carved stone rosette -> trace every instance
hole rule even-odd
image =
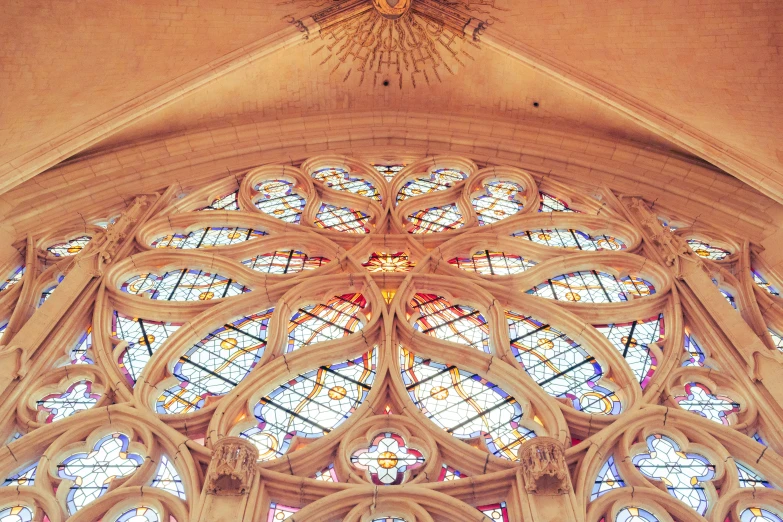
[[[549,437],[537,437],[526,442],[521,446],[519,454],[526,490],[530,493],[542,495],[560,495],[567,494],[570,490],[568,467],[565,461],[563,445],[556,439]]]
[[[245,439],[238,437],[224,437],[217,442],[213,448],[212,460],[209,467],[207,479],[207,493],[222,496],[233,495],[244,495],[250,490],[255,472],[255,465],[258,458],[258,449],[251,443]]]

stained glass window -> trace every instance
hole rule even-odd
[[[671,495],[685,503],[702,515],[707,511],[707,497],[702,483],[711,480],[715,477],[715,466],[705,457],[699,454],[683,452],[677,443],[665,435],[656,434],[648,437],[646,441],[650,453],[639,454],[633,457],[633,463],[641,473],[652,480],[658,480],[663,481]]]
[[[622,405],[615,393],[599,384],[603,375],[603,370],[594,357],[581,346],[563,333],[540,321],[515,311],[506,310],[512,353],[528,374],[550,395],[568,399],[576,410],[594,414],[614,415],[621,413]]]
[[[725,425],[729,425],[735,417],[731,415],[740,411],[740,405],[727,396],[714,395],[706,385],[696,382],[691,382],[684,385],[685,395],[679,396],[675,396],[674,400],[684,409],[700,415],[705,418]]]
[[[115,311],[113,315],[112,326],[112,336],[121,340],[127,341],[128,346],[120,355],[118,361],[121,370],[132,385],[137,381],[141,372],[155,351],[162,345],[164,341],[180,327],[182,323],[170,323],[126,316]]]
[[[506,504],[505,502],[502,502],[493,504],[481,506],[477,508],[480,512],[484,514],[486,518],[492,521],[505,522],[510,522],[510,520]]]
[[[150,245],[155,248],[190,249],[219,247],[231,245],[258,238],[268,234],[264,231],[238,227],[207,227],[194,230],[186,234],[174,233],[155,239]]]
[[[522,408],[514,397],[486,379],[457,367],[422,358],[405,349],[401,349],[401,372],[406,389],[417,408],[442,429],[456,437],[464,439],[483,438],[490,452],[496,456],[516,461],[519,447],[523,442],[535,436],[535,432],[520,425],[523,415]]]
[[[370,233],[369,221],[370,216],[363,212],[345,207],[338,207],[329,204],[323,203],[315,219],[315,225],[320,228],[343,232],[362,234]]]
[[[4,320],[0,320],[0,339],[2,339],[4,333],[8,325],[8,320],[6,319]]]
[[[472,202],[473,206],[478,218],[479,225],[488,225],[507,218],[521,211],[523,207],[522,203],[516,200],[517,196],[523,194],[524,188],[520,185],[510,181],[491,181],[484,184],[485,194],[475,197]]]
[[[664,335],[664,324],[663,313],[657,316],[646,320],[639,320],[626,323],[614,323],[606,325],[596,325],[595,328],[604,335],[621,354],[628,364],[631,370],[639,382],[642,389],[646,387],[657,368],[657,361],[649,349],[649,344],[661,341]]]
[[[203,270],[185,268],[167,272],[162,275],[150,273],[144,273],[133,276],[124,282],[120,287],[122,291],[156,300],[175,301],[200,301],[216,299],[240,295],[251,290],[243,285],[219,274],[207,272]]]
[[[740,487],[747,488],[772,488],[772,485],[762,476],[747,466],[735,460],[735,464],[737,468]]]
[[[239,210],[238,202],[237,198],[238,194],[238,190],[232,192],[214,199],[209,205],[199,209],[199,211],[220,210]]]
[[[744,510],[740,513],[740,522],[783,522],[783,518],[777,514],[767,509],[756,507],[751,507]]]
[[[723,289],[720,289],[720,291],[723,296],[726,300],[735,310],[737,309],[737,305],[734,296],[729,292]]]
[[[466,477],[467,475],[458,470],[454,468],[444,464],[441,469],[440,476],[439,474],[438,480],[443,482],[450,481],[458,480]]]
[[[162,522],[157,512],[153,508],[145,506],[131,508],[115,519],[115,522]]]
[[[723,260],[731,254],[731,252],[722,248],[713,246],[703,241],[696,239],[687,239],[687,242],[691,248],[698,256],[717,261]]]
[[[302,213],[306,202],[304,198],[292,190],[294,186],[293,183],[283,180],[268,180],[256,185],[255,189],[260,193],[260,197],[255,201],[255,206],[264,213],[288,223],[300,223]]]
[[[0,292],[9,288],[19,282],[24,274],[25,266],[20,266],[13,270],[4,281],[0,281]]]
[[[280,522],[288,519],[301,509],[299,508],[288,506],[273,502],[270,505],[269,514],[268,512],[267,522]]]
[[[339,482],[336,472],[334,468],[334,464],[330,464],[330,465],[323,469],[315,473],[312,478],[314,478],[317,480],[328,482]]]
[[[634,507],[627,507],[620,510],[615,518],[615,522],[659,522],[659,519],[650,512],[642,508]]]
[[[165,455],[161,455],[161,459],[155,476],[152,481],[151,485],[164,490],[184,500],[186,498],[185,493],[185,489],[179,474],[174,466]]]
[[[322,182],[332,189],[349,192],[373,199],[377,201],[381,201],[381,197],[379,192],[375,186],[370,182],[353,175],[345,169],[333,167],[320,169],[310,174],[314,179]]]
[[[84,379],[73,383],[67,388],[65,392],[59,393],[49,394],[41,398],[36,402],[38,410],[41,412],[40,416],[45,418],[45,423],[50,423],[70,416],[82,411],[90,408],[95,405],[100,397],[100,394],[91,392],[93,383],[88,380]]]
[[[376,360],[375,351],[371,350],[360,357],[311,370],[285,382],[267,396],[260,398],[253,411],[257,425],[241,432],[241,436],[247,438],[258,447],[260,460],[271,460],[281,456],[288,450],[292,437],[317,438],[328,434],[348,418],[363,402],[372,385],[375,375]]]
[[[423,454],[419,451],[407,445],[402,436],[392,432],[386,432],[378,435],[373,439],[369,447],[356,450],[351,457],[351,463],[357,468],[369,471],[373,483],[382,486],[402,484],[406,472],[421,467],[425,461]]]
[[[697,341],[696,341],[687,328],[684,337],[684,349],[690,356],[683,362],[682,366],[705,366],[706,355],[704,351]]]
[[[19,505],[7,507],[0,509],[0,522],[32,522],[33,518],[33,513],[31,509],[25,506]]]
[[[418,234],[431,233],[457,229],[465,225],[463,219],[456,205],[451,204],[439,207],[433,207],[416,211],[406,217],[413,226],[409,231],[411,234]]]
[[[141,455],[129,452],[129,440],[127,436],[121,433],[113,433],[98,440],[91,451],[87,453],[77,453],[68,457],[58,465],[58,473],[59,477],[72,481],[66,499],[67,511],[72,515],[87,504],[98,498],[106,492],[114,479],[132,474],[140,467],[144,460]]]
[[[2,485],[3,487],[8,486],[34,486],[38,463],[37,461],[24,467],[5,479]]]
[[[64,275],[60,275],[57,282],[53,285],[46,288],[42,291],[40,296],[38,305],[39,307],[44,304],[44,302],[48,300],[54,292],[58,286],[63,280],[65,276]]]
[[[608,273],[591,270],[560,275],[552,278],[538,285],[527,292],[544,298],[575,302],[598,303],[615,303],[629,300],[629,294],[638,297],[650,295],[655,293],[655,287],[649,282],[633,276],[627,276],[619,279]]]
[[[768,328],[768,331],[774,343],[778,350],[783,351],[783,336],[782,336],[770,328]]]
[[[360,292],[333,297],[325,303],[305,306],[299,309],[291,318],[288,325],[288,341],[285,353],[289,353],[302,347],[325,341],[337,339],[355,332],[363,328],[363,323],[357,314],[363,310],[368,302]]]
[[[362,265],[370,272],[408,272],[416,265],[410,259],[407,253],[403,252],[388,253],[384,252],[373,252],[367,261]]]
[[[624,242],[615,237],[604,234],[593,236],[585,232],[574,229],[532,229],[513,233],[512,236],[528,240],[532,242],[552,247],[574,249],[589,251],[609,250],[611,251],[627,249],[627,247]]]
[[[469,306],[458,304],[452,304],[443,297],[433,294],[416,293],[408,304],[420,315],[414,324],[414,329],[423,333],[443,340],[465,345],[490,353],[489,344],[489,327],[485,318],[479,311]]]
[[[310,257],[302,251],[294,250],[280,250],[259,255],[253,258],[242,261],[242,263],[251,269],[259,272],[273,274],[291,274],[309,270],[313,270],[331,261],[324,257]]]
[[[467,271],[474,272],[483,275],[510,275],[520,273],[534,266],[536,263],[521,256],[493,251],[485,250],[475,252],[471,258],[452,258],[449,263]]]
[[[47,251],[56,257],[72,256],[77,254],[88,244],[92,237],[87,235],[84,235],[62,242],[54,244],[48,247]]]
[[[539,212],[580,212],[570,208],[568,204],[564,201],[544,192],[540,192],[540,203]]]
[[[383,175],[386,181],[391,181],[406,165],[386,165],[374,164],[373,166],[379,173]]]
[[[467,174],[461,171],[453,169],[437,169],[432,171],[428,177],[417,178],[409,181],[402,187],[397,195],[397,203],[412,197],[436,191],[444,190],[467,178]]]
[[[614,489],[620,488],[625,486],[625,483],[621,477],[616,467],[613,457],[611,455],[598,472],[593,486],[590,501],[594,500],[604,494]]]
[[[88,326],[84,333],[80,337],[73,348],[69,352],[70,364],[93,364],[93,361],[90,357],[90,351],[92,347],[92,327]]]
[[[257,363],[265,349],[268,322],[274,309],[270,308],[225,324],[212,332],[180,356],[173,368],[173,376],[180,381],[167,389],[158,397],[156,407],[158,413],[167,414],[187,413],[202,408],[207,397],[226,394],[242,381]]]

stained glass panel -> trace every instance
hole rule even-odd
[[[6,319],[4,320],[0,320],[0,339],[2,339],[4,333],[8,325],[8,320]]]
[[[486,250],[475,252],[471,258],[453,258],[448,262],[463,270],[477,273],[481,275],[499,275],[503,276],[517,274],[533,267],[536,263],[521,256],[493,251]]]
[[[25,266],[20,266],[13,270],[4,281],[0,281],[0,292],[4,291],[19,282],[24,274]]]
[[[469,306],[458,304],[452,304],[443,297],[433,294],[416,293],[408,304],[419,313],[419,317],[414,324],[414,329],[428,335],[447,341],[465,345],[490,353],[489,342],[489,327],[487,321],[479,311]]]
[[[357,468],[369,471],[373,483],[380,486],[397,485],[403,483],[406,472],[421,467],[425,461],[423,454],[419,451],[407,445],[403,437],[396,433],[386,432],[378,435],[373,439],[369,447],[356,450],[351,456],[351,463]]]
[[[735,464],[737,468],[740,487],[745,488],[771,488],[773,487],[764,477],[747,466],[735,460]]]
[[[56,257],[63,257],[76,255],[88,244],[92,237],[88,235],[83,235],[78,237],[65,241],[51,245],[47,249],[48,252]]]
[[[126,511],[115,520],[115,522],[161,522],[161,520],[154,508],[143,506],[132,508],[130,510]]]
[[[444,464],[442,466],[438,481],[444,482],[458,480],[466,477],[467,475],[454,468]]]
[[[616,467],[613,457],[611,455],[598,472],[593,486],[590,501],[594,500],[604,494],[614,489],[625,487],[625,483],[621,477]]]
[[[731,252],[722,248],[713,246],[703,241],[696,239],[687,239],[687,242],[691,248],[698,256],[717,261],[723,260],[731,254]]]
[[[54,292],[58,286],[63,280],[65,276],[63,275],[59,275],[57,283],[44,289],[41,293],[39,300],[38,307],[42,306],[51,296]]]
[[[161,459],[155,476],[152,481],[151,485],[169,492],[185,501],[185,489],[181,477],[174,466],[169,460],[166,455],[161,455]]]
[[[305,306],[299,309],[291,318],[288,325],[288,341],[286,349],[286,353],[317,343],[341,338],[357,331],[363,327],[363,323],[358,315],[365,307],[367,303],[363,295],[359,293],[335,296],[325,303]]]
[[[686,332],[684,336],[684,349],[690,356],[683,362],[682,366],[705,366],[706,355],[703,349],[686,328]]]
[[[384,252],[373,252],[370,256],[367,262],[362,265],[370,272],[408,272],[416,265],[410,259],[407,253],[403,252],[388,253]]]
[[[776,288],[769,284],[763,276],[755,270],[751,270],[752,275],[754,283],[761,288],[770,294],[776,296],[780,296],[779,292]]]
[[[33,463],[25,466],[5,479],[2,485],[3,487],[8,486],[30,486],[34,485],[38,462]]]
[[[215,198],[209,205],[196,210],[202,211],[217,210],[239,210],[237,198],[238,194],[238,190],[216,198]]]
[[[320,228],[349,233],[364,234],[370,233],[370,229],[369,222],[370,216],[363,212],[345,207],[338,207],[329,204],[323,203],[315,219],[315,225]]]
[[[472,202],[473,206],[478,218],[479,225],[488,225],[507,218],[521,211],[523,207],[522,203],[516,200],[516,197],[524,192],[524,188],[519,184],[509,181],[491,181],[484,184],[485,194],[475,197]]]
[[[81,336],[73,348],[69,352],[70,364],[94,364],[93,360],[90,357],[90,351],[92,347],[92,326],[89,326]]]
[[[409,198],[432,192],[444,190],[467,178],[467,174],[461,171],[453,169],[437,169],[432,171],[428,177],[417,178],[409,181],[402,187],[397,195],[397,203]]]
[[[457,229],[464,226],[463,218],[455,204],[449,204],[441,207],[433,207],[416,211],[406,217],[413,226],[408,232],[412,234],[418,234],[431,233]]]
[[[503,522],[510,522],[510,520],[506,504],[505,502],[501,502],[494,504],[479,506],[477,509],[484,514],[486,518],[492,521]]]
[[[522,408],[514,397],[486,379],[457,367],[422,358],[403,348],[400,352],[402,377],[411,398],[418,409],[442,429],[458,438],[467,439],[482,437],[492,455],[516,461],[519,447],[523,442],[536,436],[535,432],[520,425],[523,415]]]
[[[603,234],[593,236],[587,233],[574,229],[536,229],[523,231],[513,233],[512,236],[528,240],[532,242],[552,247],[574,249],[589,251],[609,250],[611,251],[622,250],[627,248],[624,242],[615,237]]]
[[[706,385],[696,382],[691,382],[684,385],[685,395],[679,396],[675,396],[674,399],[679,405],[683,409],[690,411],[708,419],[728,426],[737,417],[732,415],[740,412],[740,405],[727,396],[718,395],[714,395]]]
[[[138,379],[140,374],[153,354],[165,341],[171,335],[180,327],[182,323],[170,323],[126,316],[115,311],[113,315],[112,326],[112,336],[128,343],[128,347],[120,354],[118,361],[120,369],[133,386]]]
[[[199,269],[192,269],[184,268],[167,272],[162,275],[150,273],[144,273],[133,276],[125,281],[120,287],[122,291],[155,300],[160,300],[180,302],[193,301],[202,301],[236,296],[251,291],[247,287],[231,279],[216,273],[212,273]]]
[[[254,239],[267,235],[266,231],[237,227],[207,227],[194,230],[186,234],[174,233],[158,238],[151,242],[151,246],[155,248],[189,249],[208,248],[226,246],[235,244]]]
[[[328,482],[339,482],[339,479],[334,468],[334,464],[330,464],[325,468],[317,472],[311,477],[317,480]]]
[[[101,395],[92,392],[93,383],[88,380],[84,379],[73,383],[67,388],[65,392],[59,393],[49,394],[36,401],[37,409],[41,412],[40,417],[45,417],[45,423],[50,423],[73,415],[81,411],[89,409],[96,404]]]
[[[628,301],[630,295],[640,297],[655,294],[655,287],[649,282],[633,276],[627,276],[619,279],[608,273],[591,270],[560,275],[547,280],[531,289],[526,293],[549,299],[577,302],[594,303],[614,303]]]
[[[302,196],[293,191],[293,183],[283,180],[268,180],[256,185],[255,189],[260,193],[260,197],[255,201],[255,206],[264,213],[288,223],[300,223],[302,213],[304,209],[306,201]]]
[[[381,197],[379,192],[375,186],[369,181],[353,175],[345,169],[334,167],[317,170],[311,174],[312,178],[322,182],[332,189],[349,192],[373,199],[377,201],[381,201]]]
[[[25,506],[20,505],[16,505],[0,509],[0,522],[32,522],[33,518],[33,513],[31,509]]]
[[[373,166],[379,173],[383,175],[386,181],[391,181],[406,165],[384,165],[374,164]]]
[[[244,265],[253,270],[264,273],[275,274],[291,274],[309,270],[313,270],[331,261],[324,257],[310,257],[302,251],[294,250],[279,250],[259,255],[253,258],[242,261]]]
[[[627,507],[620,510],[615,518],[615,522],[659,522],[659,519],[650,512],[642,508],[634,507]]]
[[[639,320],[627,323],[614,323],[606,325],[595,325],[596,329],[603,334],[622,355],[640,384],[641,388],[645,389],[657,368],[657,361],[654,355],[649,351],[649,344],[660,342],[664,336],[664,324],[663,313],[658,316],[645,320]]]
[[[777,514],[767,509],[756,507],[751,507],[744,510],[740,513],[740,522],[783,522],[783,518]]]
[[[272,502],[270,505],[269,514],[268,512],[267,522],[280,522],[288,519],[301,509],[294,507]]]
[[[348,418],[363,402],[372,385],[375,375],[376,360],[375,351],[372,350],[357,358],[317,368],[286,381],[268,395],[258,400],[253,412],[258,424],[241,432],[241,436],[247,438],[259,448],[259,460],[271,460],[281,456],[288,450],[292,437],[317,438],[328,434]]]
[[[540,192],[540,203],[539,212],[580,212],[570,208],[568,204],[564,201],[544,192]]]

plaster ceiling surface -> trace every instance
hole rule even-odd
[[[774,170],[783,182],[783,81],[783,58],[783,3],[773,0],[746,2],[723,0],[631,0],[621,3],[609,0],[542,2],[523,0],[494,0],[499,10],[481,7],[498,19],[488,31],[500,31],[562,62],[618,88],[738,150]],[[81,124],[217,58],[287,27],[286,14],[304,15],[321,1],[152,0],[110,4],[96,0],[3,0],[4,23],[0,25],[0,165],[37,148]],[[335,78],[306,44],[285,49],[226,75],[119,132],[96,148],[202,127],[213,127],[240,121],[284,118],[312,113],[375,109],[407,111],[454,112],[577,127],[671,149],[675,148],[636,123],[519,62],[488,49],[470,51],[475,57],[453,76],[444,75],[442,83],[399,88]],[[493,0],[470,1],[476,6]]]

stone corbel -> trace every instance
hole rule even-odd
[[[522,466],[525,488],[528,493],[539,495],[566,495],[571,491],[570,477],[564,454],[564,449],[562,443],[556,439],[549,437],[536,437],[525,442],[520,448],[519,456]]]
[[[226,496],[246,495],[249,491],[255,474],[255,468],[258,457],[258,449],[248,440],[238,437],[224,437],[214,445],[211,462],[209,466],[207,477],[207,493],[211,495]]]

